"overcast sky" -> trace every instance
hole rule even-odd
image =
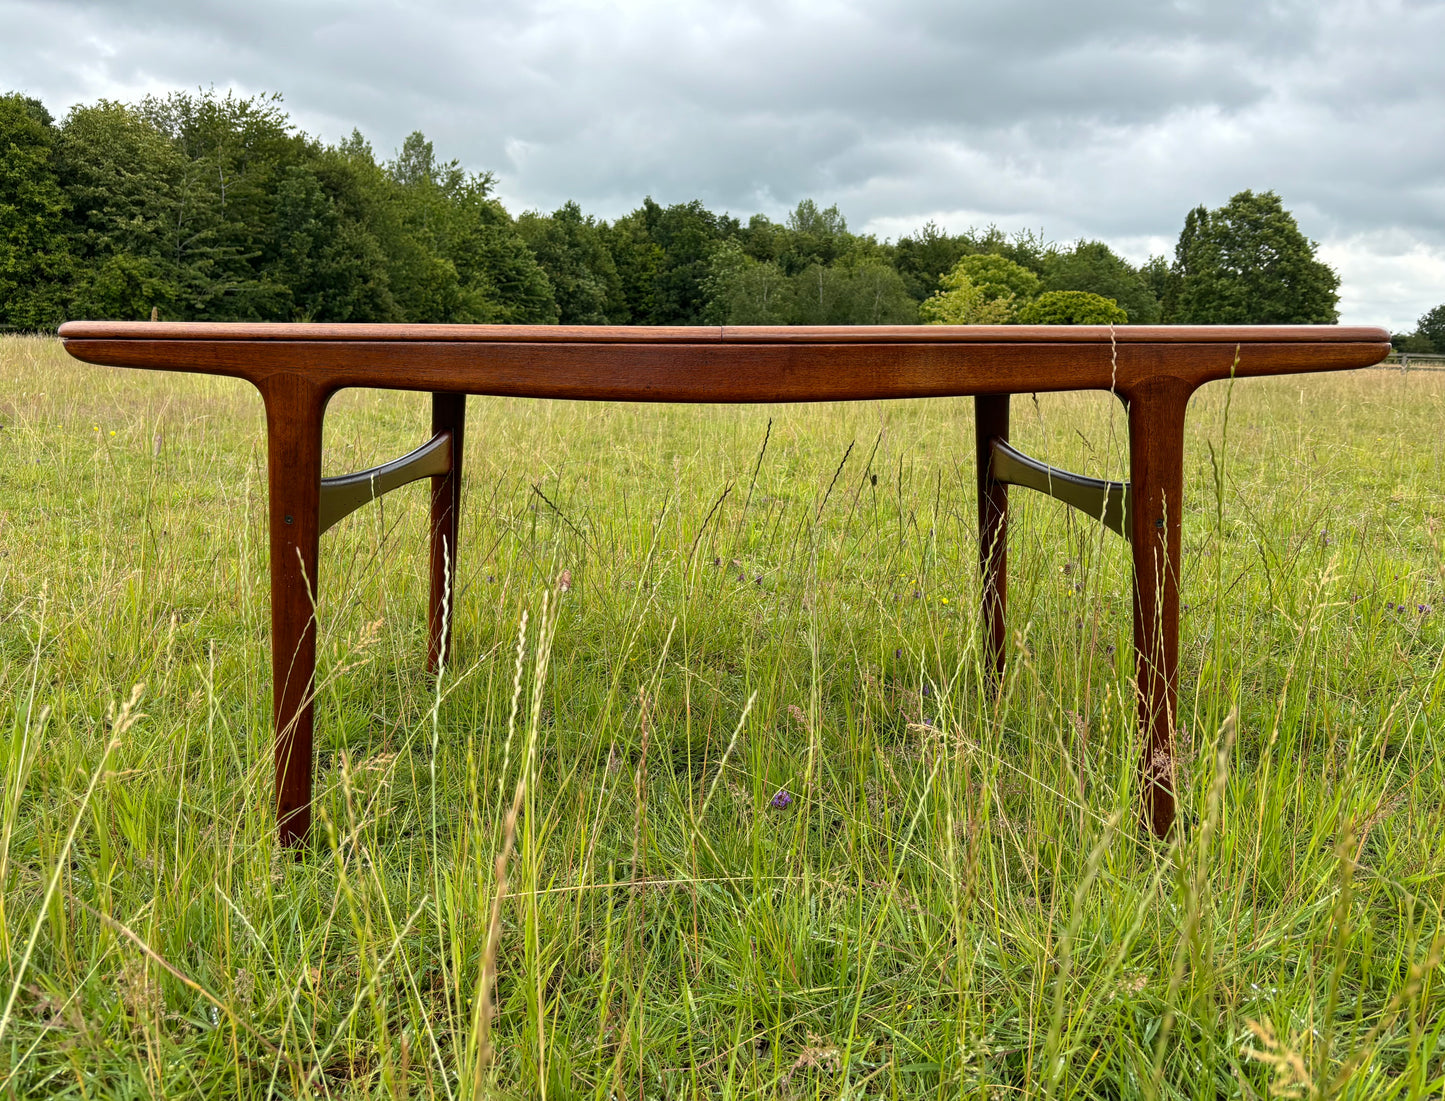
[[[780,218],[804,196],[841,207],[852,229],[896,238],[931,219],[954,231],[985,224],[1040,230],[1051,240],[1099,237],[1136,261],[1171,250],[1188,208],[1220,205],[1240,189],[1275,190],[1342,277],[1342,321],[1412,329],[1419,314],[1445,300],[1445,0],[1016,0],[898,0],[866,3],[778,0],[412,0],[0,0],[0,90],[26,90],[60,116],[73,104],[201,87],[280,92],[295,123],[330,142],[358,128],[387,159],[411,130],[424,130],[442,157],[494,172],[509,210],[553,209],[569,198],[605,219],[627,212],[649,194],[663,204],[700,198],[712,209]]]

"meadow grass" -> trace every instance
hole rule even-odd
[[[1187,457],[1179,780],[1188,826],[1166,845],[1139,831],[1127,547],[1087,518],[1022,490],[1013,493],[1009,677],[996,699],[980,686],[971,402],[703,408],[470,399],[454,657],[439,681],[425,675],[426,491],[412,486],[349,518],[322,540],[316,845],[300,862],[276,846],[272,802],[264,438],[259,398],[241,382],[90,367],[70,361],[53,338],[0,340],[0,742],[0,1093],[7,1097],[1003,1097],[1438,1096],[1445,1087],[1442,885],[1445,374],[1368,372],[1211,385],[1192,401]],[[1031,453],[1087,474],[1124,473],[1125,419],[1108,395],[1022,396],[1014,399],[1014,440]],[[327,473],[360,468],[410,449],[428,424],[426,395],[344,392],[327,417]]]

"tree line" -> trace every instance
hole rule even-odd
[[[59,122],[39,100],[15,92],[0,99],[0,328],[44,331],[69,318],[200,320],[614,324],[1210,323],[1331,323],[1337,320],[1338,280],[1273,192],[1241,192],[1220,208],[1189,211],[1172,260],[1160,255],[1137,267],[1097,240],[1056,245],[1031,232],[1006,234],[995,226],[951,234],[931,223],[892,242],[850,231],[839,208],[804,199],[783,221],[715,213],[697,201],[664,206],[647,197],[637,209],[610,222],[588,215],[573,201],[552,212],[509,213],[494,194],[495,176],[442,160],[422,133],[412,133],[391,160],[379,160],[360,132],[330,146],[293,126],[278,95],[243,97],[211,91],[76,106]]]

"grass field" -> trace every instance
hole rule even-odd
[[[425,490],[413,486],[348,519],[322,541],[317,848],[299,863],[274,845],[271,801],[264,441],[259,398],[242,383],[80,366],[48,338],[0,340],[0,954],[0,1096],[731,1098],[1439,1096],[1445,1089],[1445,802],[1445,374],[1368,372],[1212,385],[1193,399],[1187,456],[1180,771],[1190,827],[1166,846],[1139,833],[1126,546],[1052,500],[1014,492],[1010,675],[997,701],[979,688],[972,407],[968,400],[775,408],[614,406],[471,398],[455,655],[439,684],[425,675]],[[1035,455],[1086,473],[1125,471],[1123,411],[1104,394],[1015,398],[1015,441]],[[414,447],[429,420],[425,396],[346,392],[331,405],[327,472],[357,469]]]

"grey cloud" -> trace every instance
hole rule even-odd
[[[700,198],[715,208],[780,215],[805,195],[840,204],[854,228],[916,226],[932,215],[1043,229],[1057,239],[1171,240],[1189,207],[1218,204],[1243,187],[1278,190],[1312,237],[1338,242],[1339,264],[1358,264],[1362,278],[1385,279],[1359,257],[1383,257],[1403,239],[1441,262],[1412,260],[1414,276],[1390,292],[1389,323],[1404,324],[1445,295],[1445,92],[1437,77],[1445,7],[1439,0],[1102,0],[1092,3],[925,0],[890,4],[786,0],[589,2],[324,0],[195,0],[0,0],[0,24],[14,31],[0,46],[0,82],[39,94],[57,112],[75,102],[203,86],[282,91],[297,124],[331,141],[358,127],[385,157],[415,128],[472,168],[496,170],[509,206],[551,209],[572,197],[593,213],[615,217],[651,194],[665,202]],[[1379,309],[1380,298],[1353,292],[1346,298]]]

